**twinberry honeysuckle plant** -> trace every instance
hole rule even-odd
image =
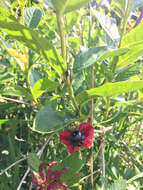
[[[51,143],[47,149],[49,155],[44,157],[46,161],[55,161],[55,157],[59,157],[59,170],[54,169],[52,164],[45,175],[39,171],[39,177],[33,175],[32,179],[35,183],[35,188],[39,189],[66,188],[69,186],[74,189],[72,185],[76,184],[81,180],[76,177],[80,169],[84,167],[84,175],[91,175],[91,184],[85,187],[94,189],[95,181],[100,186],[102,182],[100,176],[97,180],[93,178],[94,170],[100,170],[103,178],[106,170],[104,156],[105,152],[107,157],[115,157],[112,150],[114,149],[113,145],[118,146],[114,142],[118,133],[118,141],[129,122],[132,126],[137,119],[134,121],[127,116],[141,116],[138,109],[133,107],[142,102],[142,90],[143,86],[142,75],[142,61],[137,59],[142,56],[143,23],[141,23],[142,11],[139,12],[138,19],[131,22],[129,27],[129,19],[134,6],[136,10],[139,5],[135,2],[129,0],[121,1],[107,1],[106,8],[106,12],[102,7],[102,2],[86,0],[54,0],[42,2],[38,5],[30,7],[31,3],[27,0],[23,4],[21,0],[11,6],[17,6],[21,11],[21,17],[22,21],[18,21],[16,13],[0,9],[0,28],[3,34],[1,38],[2,47],[13,59],[9,59],[13,68],[12,75],[17,68],[18,75],[23,77],[20,82],[13,78],[13,80],[9,79],[7,85],[3,84],[1,92],[2,95],[15,96],[25,101],[25,105],[32,107],[29,112],[31,112],[24,117],[32,131],[40,133],[44,135],[48,133],[55,133],[57,136],[53,138],[54,145]],[[100,155],[101,164],[93,164],[95,149]],[[109,179],[111,180],[110,168],[113,166],[111,162],[107,170]],[[119,16],[120,25],[116,26],[116,17]],[[113,129],[109,134],[105,135],[108,128]],[[79,154],[81,150],[83,160],[79,159]],[[121,173],[115,176],[120,178]],[[108,147],[106,151],[105,148],[106,143]],[[29,143],[29,138],[30,134],[27,134]],[[49,176],[50,172],[54,177]],[[6,119],[9,115],[10,114],[6,114]],[[97,147],[96,140],[99,142]],[[49,149],[52,145],[52,151]],[[32,128],[30,123],[33,122]],[[62,145],[66,145],[67,149]],[[109,14],[104,14],[108,11]],[[115,158],[114,161],[119,160]]]

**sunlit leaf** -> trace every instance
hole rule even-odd
[[[4,21],[0,19],[0,29],[5,32],[10,36],[22,43],[26,46],[33,50],[47,60],[48,60],[48,62],[55,70],[60,76],[62,75],[64,70],[65,70],[65,64],[57,49],[52,45],[50,41],[45,38],[41,37],[38,32],[34,31],[31,29],[29,29],[15,21],[8,19]]]
[[[90,0],[77,0],[79,1],[75,0],[59,0],[61,1],[57,0],[51,0],[52,4],[53,4],[54,8],[58,14],[62,14],[78,9],[86,5]]]
[[[110,97],[119,95],[123,93],[132,91],[137,90],[141,88],[143,88],[143,81],[122,81],[124,82],[108,83],[103,85],[103,86],[89,90],[82,91],[81,93],[77,95],[77,100],[79,104],[82,104],[88,101],[93,98],[97,97],[98,96],[104,96],[102,97],[108,96]]]
[[[80,53],[75,57],[74,68],[73,68],[75,73],[76,72],[86,68],[92,65],[98,61],[101,61],[107,58],[115,56],[119,56],[127,52],[128,50],[128,48],[125,48],[115,49],[105,46],[99,46],[101,47],[90,48]]]
[[[59,85],[58,83],[48,79],[46,76],[45,78],[39,79],[34,85],[32,89],[32,93],[35,99],[36,99],[40,96],[45,92],[50,92],[56,90]]]
[[[141,24],[137,26],[137,27],[133,29],[123,37],[121,45],[121,47],[128,48],[129,48],[129,51],[124,55],[120,57],[117,65],[117,68],[122,68],[130,64],[133,64],[139,57],[143,55],[143,32],[142,34],[143,27],[143,23],[141,23]]]
[[[116,24],[116,20],[114,18],[110,17],[107,16],[102,13],[101,13],[98,11],[92,9],[92,11],[95,16],[98,20],[100,24],[108,35],[109,35],[112,40],[119,40],[120,36],[118,30],[118,28]]]

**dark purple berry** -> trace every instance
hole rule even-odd
[[[82,146],[80,145],[84,144],[84,140],[85,138],[84,133],[83,135],[80,131],[76,130],[77,131],[73,131],[70,135],[69,139],[71,143],[75,146]]]

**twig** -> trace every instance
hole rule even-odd
[[[56,133],[55,131],[54,133],[52,133],[48,139],[46,141],[39,151],[38,151],[37,155],[40,159],[41,157],[41,156],[45,148],[51,139]],[[19,185],[18,186],[17,190],[21,190],[20,189],[25,179],[30,171],[30,168],[28,167],[22,179],[21,180]],[[31,183],[29,190],[32,189],[32,185]]]
[[[23,183],[25,179],[30,171],[30,170],[29,166],[26,171],[19,184],[17,188],[17,190],[20,190]]]
[[[32,106],[33,105],[29,103],[21,100],[18,100],[14,99],[1,96],[0,97],[0,101],[2,99],[3,100],[7,100],[12,102],[24,104]]]
[[[38,151],[37,155],[40,159],[41,157],[41,156],[45,148],[51,139],[56,133],[57,132],[53,132],[50,136],[46,141],[40,150]]]
[[[104,178],[105,176],[105,161],[104,152],[105,146],[104,142],[102,142],[101,147],[101,160],[102,158],[101,163],[101,174]]]
[[[100,130],[98,130],[94,129],[94,132],[103,134],[104,133],[108,132],[108,131],[112,130],[113,127],[106,127]]]
[[[91,147],[90,158],[90,166],[91,178],[91,182],[92,190],[94,189],[94,185],[93,172],[93,150]],[[94,105],[94,101],[92,98],[90,108],[90,122],[93,126],[93,119]],[[94,66],[92,66],[91,69],[91,88],[94,88]]]
[[[98,170],[86,176],[85,176],[79,180],[79,183],[84,180],[85,180],[92,175],[93,175],[101,170],[99,170],[98,168]]]
[[[0,173],[0,177],[2,175],[7,171],[16,165],[23,161],[27,159],[27,157],[25,157],[23,158],[19,160],[18,160],[5,169],[1,171],[3,172]]]

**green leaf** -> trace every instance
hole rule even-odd
[[[42,75],[38,72],[35,70],[31,69],[29,72],[29,81],[32,88],[33,88],[33,87],[37,81],[41,79],[42,77]]]
[[[64,11],[66,13],[71,11],[75,11],[76,9],[80,9],[80,8],[85,6],[86,4],[90,2],[90,0],[77,0],[79,1],[75,0],[69,0],[69,2]]]
[[[29,153],[28,156],[28,164],[31,169],[37,172],[38,172],[39,166],[41,162],[36,153]]]
[[[2,93],[2,94],[7,95],[13,96],[24,97],[28,100],[31,101],[33,101],[32,95],[26,90],[28,89],[20,86],[13,86],[15,87],[11,87],[5,88],[3,92]]]
[[[124,47],[129,48],[129,51],[124,55],[120,57],[118,62],[117,65],[118,68],[122,68],[130,64],[133,64],[137,59],[138,61],[138,57],[143,55],[143,32],[142,34],[143,27],[143,23],[141,23],[141,24],[137,26],[137,27],[133,29],[123,37],[121,45],[121,47]]]
[[[111,49],[106,46],[102,46],[100,47],[90,48],[78,54],[75,58],[74,66],[73,68],[74,72],[77,72],[88,67],[92,65],[102,57],[105,53],[106,52],[110,50],[108,49]]]
[[[39,111],[36,115],[35,120],[34,118],[33,128],[31,128],[35,131],[42,133],[50,133],[58,130],[65,127],[67,125],[68,125],[73,122],[77,121],[81,121],[86,120],[84,119],[88,117],[86,116],[80,117],[80,118],[75,115],[76,114],[66,110],[61,111],[57,112],[59,111],[54,110],[54,108],[50,107],[45,107]]]
[[[29,8],[25,8],[24,11],[24,24],[28,27],[33,29],[36,28],[40,21],[42,16],[42,14],[40,10],[34,7],[27,7]]]
[[[34,85],[32,89],[32,93],[35,99],[36,99],[40,96],[45,92],[50,92],[56,90],[59,85],[58,83],[48,79],[46,76],[45,78],[39,79]]]
[[[44,132],[48,133],[53,132],[63,127],[64,127],[64,120],[65,118],[63,117],[50,107],[46,107],[44,108],[38,112],[34,120],[33,129],[34,130],[42,133]]]
[[[77,0],[79,1],[75,0],[59,0],[61,1],[57,0],[51,0],[52,4],[53,4],[54,8],[58,14],[62,15],[63,14],[68,12],[73,11],[82,7],[86,5],[90,0]]]
[[[117,182],[112,184],[109,188],[109,190],[126,190],[126,180],[122,180],[124,179],[117,181]]]
[[[143,178],[143,172],[142,172],[138,174],[127,181],[127,183],[132,183],[130,182],[134,181],[139,178]]]
[[[123,93],[125,93],[143,88],[143,81],[122,81],[124,82],[108,83],[107,83],[100,87],[88,90],[83,91],[79,94],[78,94],[76,99],[79,104],[82,104],[88,101],[93,98],[97,97],[98,96],[104,96],[102,97],[108,96],[110,97],[119,95]]]
[[[0,84],[6,84],[4,83],[9,82],[13,80],[14,78],[14,76],[10,74],[10,73],[5,71],[5,73],[0,73]]]
[[[0,119],[0,128],[1,130],[1,125],[8,122],[10,120],[8,119]]]
[[[9,10],[8,8],[10,7],[10,0],[0,0],[0,7],[4,9]]]
[[[48,60],[48,62],[54,69],[59,75],[59,76],[63,75],[63,72],[65,72],[66,68],[65,64],[58,50],[54,47],[50,41],[45,38],[41,37],[38,32],[31,30],[33,29],[28,29],[28,28],[20,24],[19,23],[8,18],[6,19],[8,20],[1,20],[0,18],[0,29],[5,32],[10,36],[22,43],[29,48],[33,50],[47,60]]]
[[[74,72],[77,72],[90,66],[94,64],[95,62],[104,60],[105,59],[109,57],[122,55],[123,54],[127,52],[128,50],[128,48],[126,48],[114,49],[106,46],[102,46],[100,47],[90,48],[78,54],[75,58],[74,66],[73,68]]]
[[[92,9],[92,11],[95,16],[98,20],[100,24],[108,35],[109,35],[112,40],[119,40],[120,36],[118,30],[118,28],[116,24],[116,20],[114,18],[110,17],[107,16],[102,13],[101,13],[98,11]]]
[[[54,168],[55,170],[59,170],[65,168],[69,169],[61,176],[61,180],[67,184],[74,185],[72,184],[77,182],[76,180],[75,182],[76,175],[78,178],[77,174],[82,167],[85,161],[84,157],[81,161],[79,158],[79,153],[77,151],[72,155],[71,155],[64,159],[61,163],[57,164]]]
[[[142,62],[138,62],[138,63],[128,66],[124,68],[119,71],[118,72],[115,79],[117,83],[117,81],[124,81],[130,79],[132,76],[139,75],[142,70],[143,66],[143,63]]]

